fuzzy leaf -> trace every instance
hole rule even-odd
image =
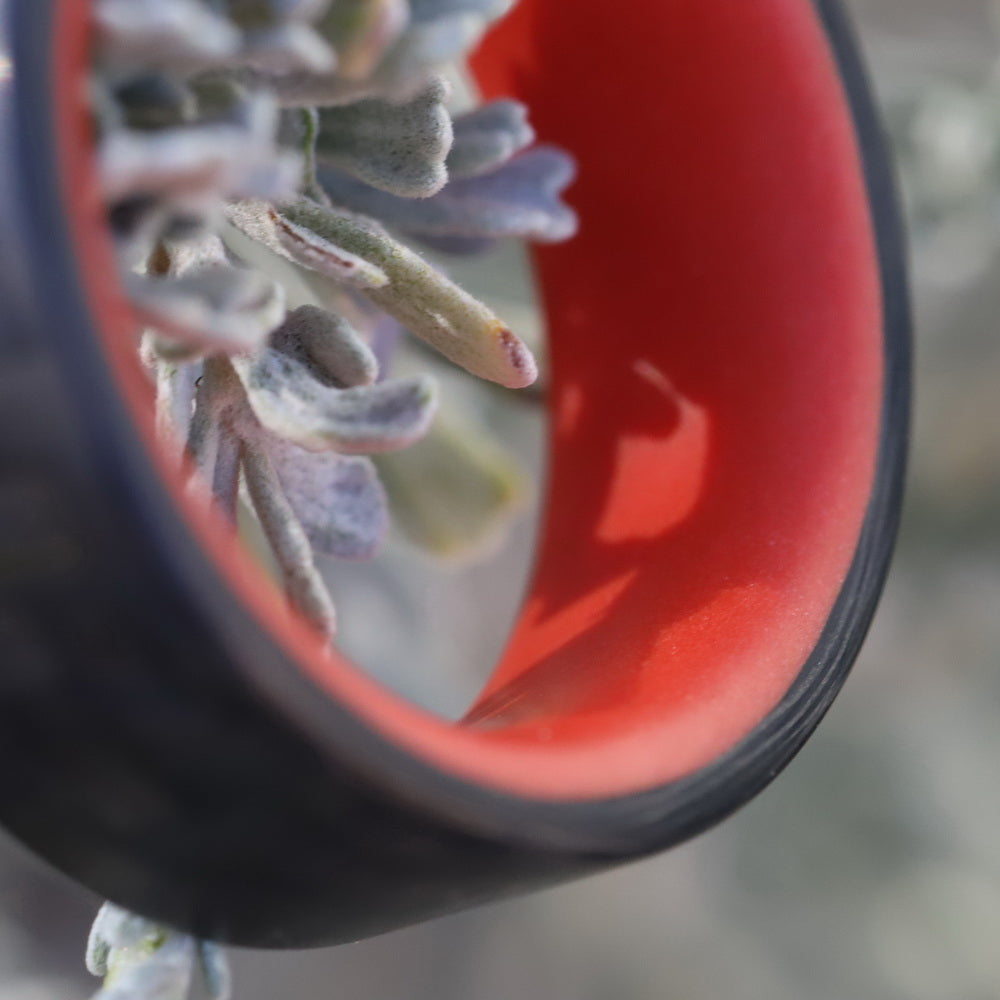
[[[297,154],[276,151],[273,140],[277,125],[277,108],[264,98],[255,98],[246,111],[247,119],[244,125],[214,122],[153,131],[115,129],[104,136],[99,149],[99,165],[104,194],[111,203],[138,196],[169,197],[206,193],[227,197],[254,197],[281,198],[296,189],[301,172],[301,162]]]
[[[107,902],[101,909],[92,927],[87,952],[87,968],[94,975],[105,977],[105,986],[95,995],[94,1000],[186,1000],[190,988],[197,945],[193,938],[174,932],[145,918],[130,913]]]
[[[299,361],[273,350],[266,350],[253,359],[234,358],[233,363],[245,385],[252,409],[261,424],[273,433],[311,451],[335,450],[348,454],[361,454],[393,450],[410,444],[426,432],[436,408],[436,393],[433,381],[426,376],[383,382],[375,385],[342,390],[322,385]]]
[[[95,994],[93,1000],[187,1000],[192,981],[196,947],[194,938],[171,934],[161,945],[151,952],[124,950],[112,959],[108,981],[104,987]]]
[[[449,177],[452,181],[491,172],[535,141],[535,132],[528,122],[528,111],[524,105],[514,100],[496,100],[456,117],[453,122],[453,143],[446,162]]]
[[[104,977],[107,973],[108,960],[111,948],[121,943],[125,921],[132,916],[112,903],[104,903],[100,909],[91,927],[88,940],[85,961],[87,970],[93,975]]]
[[[182,243],[175,245],[161,245],[156,254],[148,264],[148,271],[161,275],[180,277],[219,267],[226,267],[236,263],[236,258],[230,254],[220,238],[213,234],[196,243]]]
[[[190,64],[224,60],[236,54],[241,41],[240,34],[227,20],[213,13],[197,0],[99,0],[94,6],[94,19],[100,50],[106,57],[125,60],[133,64],[159,65]]]
[[[154,922],[123,909],[111,903],[104,903],[98,913],[91,928],[88,946],[88,955],[100,945],[109,950],[137,947],[143,941],[156,941],[162,934],[162,928]],[[106,974],[108,969],[104,969],[94,974]],[[92,963],[88,956],[88,968]]]
[[[442,78],[435,78],[425,89],[410,101],[399,104],[381,100],[367,100],[321,111],[317,154],[320,159],[378,188],[404,197],[421,198],[434,194],[446,183],[447,175],[444,163],[452,141],[451,120],[444,105],[450,89]]]
[[[434,197],[418,200],[397,198],[328,168],[320,171],[320,182],[333,200],[352,209],[381,219],[395,228],[420,238],[476,240],[518,237],[540,242],[557,242],[571,237],[577,229],[576,215],[559,197],[574,175],[572,159],[554,147],[538,146],[516,157],[492,172],[452,181]]]
[[[372,384],[378,375],[378,362],[372,351],[350,324],[343,318],[329,311],[307,304],[288,314],[286,320],[271,338],[271,347],[303,363],[320,383],[339,388],[348,388]]]
[[[120,201],[109,209],[108,216],[118,258],[122,269],[142,273],[149,258],[160,243],[202,242],[222,223],[222,214],[216,198],[201,192],[162,199],[150,196],[138,196]]]
[[[453,362],[475,374],[511,388],[519,388],[531,384],[537,376],[537,367],[529,350],[489,309],[439,273],[422,258],[394,240],[375,224],[320,205],[306,198],[280,208],[281,215],[290,222],[319,235],[381,269],[390,279],[385,287],[364,289],[365,293],[372,301],[413,333],[425,340]]]
[[[106,135],[100,146],[100,171],[105,194],[111,202],[138,195],[166,195],[208,190],[224,191],[232,176],[232,162],[239,136],[236,130],[191,126],[152,133],[117,130]]]
[[[281,485],[315,552],[344,559],[363,560],[373,556],[388,530],[388,509],[386,497],[371,460],[364,457],[346,457],[332,452],[318,453],[307,451],[272,435],[268,440],[267,447]]]
[[[179,278],[125,275],[125,287],[142,321],[198,352],[245,352],[256,349],[281,322],[285,314],[284,292],[280,285],[261,273],[224,264],[216,264],[189,271]]]
[[[269,203],[258,201],[240,201],[226,207],[226,216],[229,222],[247,236],[288,260],[340,282],[362,288],[377,287],[387,284],[389,278],[381,268],[355,254],[348,252],[313,229],[300,225],[275,209]]]
[[[251,502],[281,570],[285,589],[291,604],[305,619],[326,636],[333,637],[336,632],[336,612],[322,579],[316,568],[309,539],[283,489],[265,446],[262,441],[245,441],[243,456],[243,467],[247,489]]]

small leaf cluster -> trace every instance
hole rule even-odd
[[[438,270],[402,239],[453,253],[483,250],[506,236],[552,242],[572,235],[577,221],[559,196],[572,177],[572,161],[558,149],[536,145],[525,107],[505,99],[453,114],[447,73],[507,4],[485,0],[97,0],[93,82],[101,181],[128,297],[143,327],[143,356],[156,382],[160,428],[168,447],[194,464],[199,488],[235,523],[241,498],[258,518],[295,609],[332,637],[335,613],[314,562],[317,555],[359,560],[374,554],[388,527],[387,497],[370,456],[403,449],[428,433],[437,405],[436,384],[426,375],[392,379],[374,349],[375,330],[404,329],[471,374],[509,388],[527,387],[538,375],[533,354],[497,315]],[[282,282],[239,255],[237,234],[303,274],[316,300],[292,309]]]

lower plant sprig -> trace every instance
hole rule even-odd
[[[217,945],[185,935],[106,903],[101,909],[92,927],[86,953],[86,965],[91,974],[104,978],[104,984],[92,1000],[186,1000],[198,976],[211,1000],[230,1000],[232,992],[230,970],[224,954]]]

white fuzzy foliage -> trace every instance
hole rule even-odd
[[[307,198],[280,207],[280,215],[289,222],[311,232],[380,269],[389,279],[383,287],[365,289],[364,293],[370,300],[412,332],[426,341],[451,361],[472,373],[510,388],[517,388],[532,384],[537,376],[537,367],[532,354],[519,338],[488,308],[445,277],[420,256],[392,238],[376,224],[317,203]]]
[[[338,172],[323,169],[319,178],[332,199],[354,210],[384,219],[400,231],[431,242],[444,238],[493,240],[518,236],[536,242],[559,242],[573,235],[577,228],[576,214],[561,198],[562,192],[572,180],[575,172],[573,161],[564,153],[554,147],[538,145],[516,156],[492,170],[454,179],[436,196],[419,200],[399,198]]]
[[[342,389],[370,385],[378,377],[378,362],[372,350],[362,337],[342,316],[314,306],[306,305],[290,313],[271,339],[271,347],[303,363],[319,382]]]
[[[412,99],[401,104],[379,99],[364,100],[345,106],[323,109],[320,114],[321,129],[316,150],[319,158],[378,188],[404,197],[421,198],[434,194],[443,187],[448,177],[445,161],[452,144],[452,121],[444,106],[450,89],[442,78],[436,76]]]
[[[394,450],[416,441],[426,432],[436,408],[437,399],[434,381],[424,376],[388,381],[350,389],[337,389],[320,383],[304,364],[278,351],[267,350],[252,358],[233,358],[233,364],[243,383],[253,412],[262,425],[273,433],[311,451],[335,450],[347,454],[364,454]]]
[[[375,288],[387,285],[389,278],[381,268],[358,255],[348,251],[312,228],[295,222],[268,202],[247,200],[230,204],[226,208],[226,219],[242,233],[286,259],[341,283],[360,288]]]
[[[242,121],[200,123],[155,131],[120,128],[109,132],[102,140],[99,150],[99,169],[105,197],[111,202],[142,195],[164,198],[188,196],[206,191],[217,198],[283,198],[296,189],[301,173],[301,161],[296,153],[275,151],[274,140],[278,124],[277,105],[267,96],[257,95],[246,101]]]
[[[345,456],[332,452],[318,454],[304,450],[288,441],[273,436],[268,439],[267,448],[282,488],[316,553],[349,560],[369,559],[374,555],[388,530],[389,522],[387,500],[374,465],[368,457]]]
[[[89,972],[105,979],[104,987],[96,993],[93,1000],[187,1000],[196,971],[201,972],[211,1000],[230,1000],[230,980],[227,964],[221,950],[210,944],[201,944],[194,939],[108,903],[102,907],[93,925],[87,947],[86,962]]]
[[[126,288],[142,321],[195,353],[234,352],[244,353],[260,348],[269,334],[280,325],[285,315],[285,298],[282,286],[262,273],[215,260],[187,270],[178,277],[129,275],[126,280]]]
[[[535,141],[535,132],[528,120],[528,108],[519,102],[507,98],[490,102],[456,117],[453,122],[453,143],[446,162],[448,177],[452,181],[492,172]]]

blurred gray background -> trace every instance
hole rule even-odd
[[[898,558],[873,633],[842,697],[800,757],[768,791],[720,828],[665,856],[578,884],[338,949],[302,954],[233,953],[238,1000],[398,1000],[703,1000],[998,1000],[1000,993],[1000,467],[1000,10],[988,0],[852,0],[881,99],[899,151],[912,230],[918,342],[916,432],[907,511]],[[52,874],[15,844],[0,839],[0,1000],[64,1000],[87,997],[97,986],[81,967],[86,932],[99,901]],[[460,659],[479,642],[492,649],[500,635],[482,634],[464,618]]]

